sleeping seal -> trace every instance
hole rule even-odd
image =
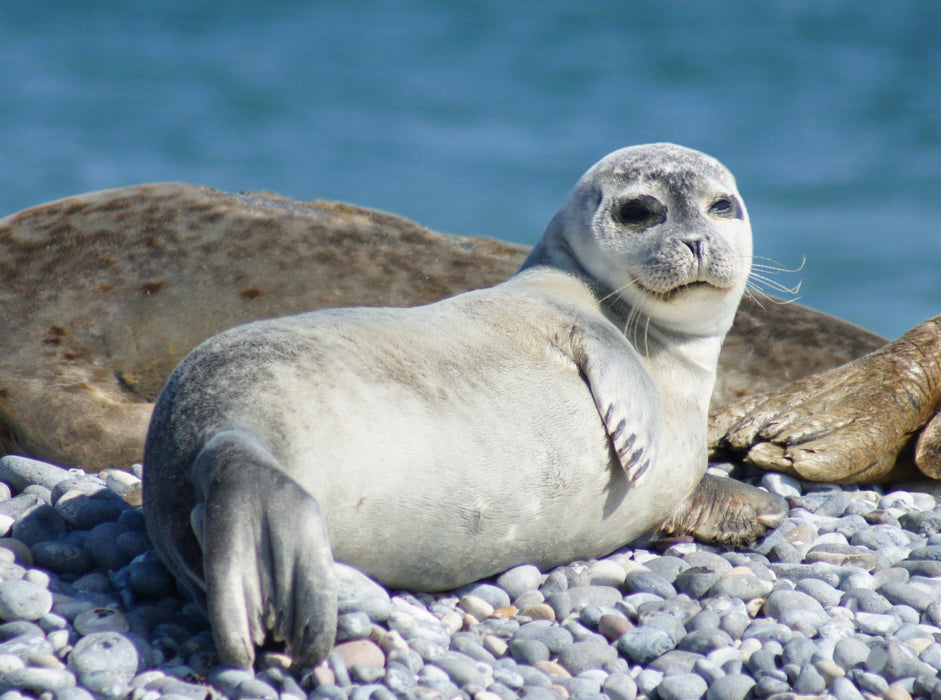
[[[506,282],[421,307],[333,309],[241,325],[202,342],[173,372],[157,400],[145,445],[144,510],[153,544],[184,587],[206,606],[220,655],[225,663],[248,668],[266,637],[286,641],[297,665],[315,664],[330,651],[337,622],[332,560],[349,563],[393,588],[446,590],[528,561],[544,568],[605,554],[659,528],[731,541],[754,537],[780,520],[787,508],[779,499],[730,479],[705,478],[707,416],[722,339],[731,325],[749,274],[752,246],[748,216],[732,176],[716,159],[676,145],[657,144],[623,149],[604,158],[580,179],[517,274]]]

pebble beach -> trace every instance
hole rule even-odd
[[[941,502],[927,493],[806,483],[780,474],[740,474],[740,468],[717,464],[712,470],[746,477],[789,500],[789,516],[775,531],[751,546],[731,550],[680,539],[626,547],[602,559],[576,562],[544,573],[527,564],[456,591],[433,595],[389,591],[345,565],[336,566],[341,582],[337,645],[327,661],[315,668],[289,673],[290,658],[276,647],[261,653],[254,673],[219,666],[208,624],[196,606],[184,599],[152,549],[141,513],[140,465],[95,475],[8,455],[0,463],[0,700],[122,698],[137,700],[218,698],[319,699],[471,698],[478,700],[565,698],[627,700],[638,698],[733,700],[748,698],[941,698]]]

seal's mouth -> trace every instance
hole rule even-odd
[[[665,291],[657,291],[650,288],[635,280],[636,286],[646,294],[664,302],[671,302],[680,296],[693,291],[704,289],[719,291],[725,291],[726,288],[704,281],[697,281],[676,286]]]

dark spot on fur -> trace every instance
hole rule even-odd
[[[10,390],[6,388],[0,388],[0,400],[7,399],[10,397]]]
[[[138,288],[138,292],[143,295],[148,296],[158,293],[162,289],[166,282],[161,280],[159,281],[148,282],[143,284]]]
[[[95,294],[100,294],[108,292],[114,289],[113,285],[105,283],[98,286],[95,290]]]
[[[239,296],[243,299],[250,300],[257,298],[263,294],[262,291],[254,287],[250,287],[243,289],[239,292]]]
[[[60,345],[64,337],[68,334],[65,328],[57,325],[52,325],[47,330],[47,334],[42,343],[50,345]]]

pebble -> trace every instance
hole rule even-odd
[[[822,486],[771,473],[760,475],[762,485],[793,503],[787,520],[765,540],[733,551],[681,540],[657,549],[626,548],[598,560],[579,562],[545,572],[526,564],[452,593],[395,595],[354,569],[337,564],[339,611],[337,648],[325,665],[292,677],[289,657],[271,651],[259,655],[259,673],[220,668],[204,616],[179,597],[175,582],[151,549],[138,505],[140,475],[110,470],[99,477],[9,455],[0,459],[0,534],[14,535],[0,540],[0,691],[2,700],[29,693],[64,700],[130,697],[134,700],[216,697],[326,698],[467,697],[484,700],[518,697],[567,697],[632,700],[638,697],[734,699],[778,695],[908,698],[941,695],[941,509],[933,496]]]

